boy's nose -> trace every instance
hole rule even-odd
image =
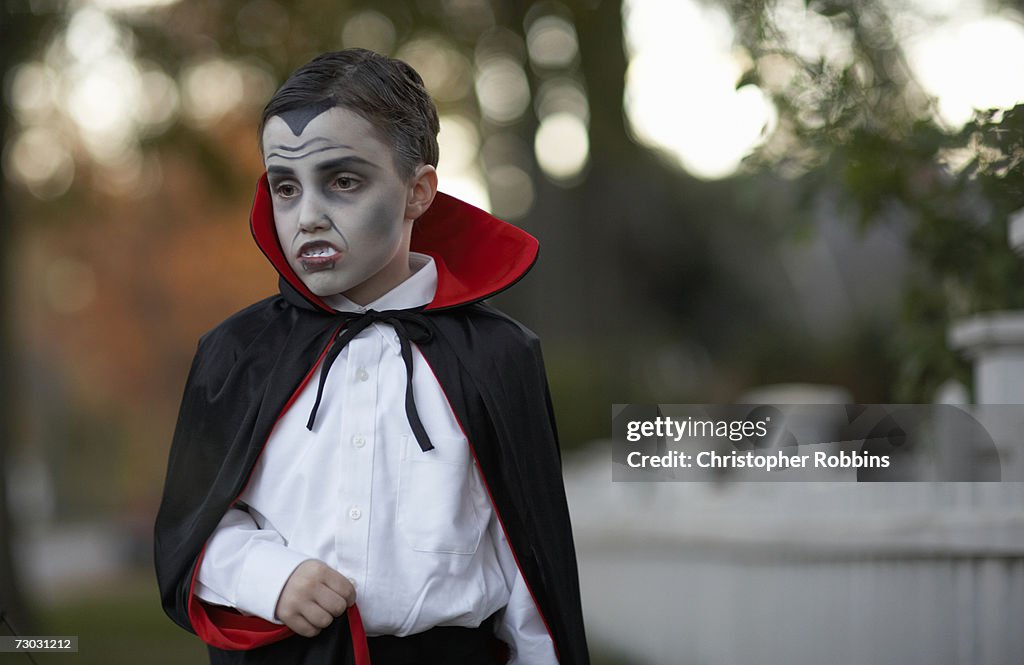
[[[300,229],[307,232],[313,232],[326,229],[331,227],[331,221],[325,207],[314,197],[309,197],[304,201],[300,210],[299,225]]]

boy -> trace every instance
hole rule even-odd
[[[384,665],[588,663],[575,560],[549,395],[536,337],[482,301],[520,280],[537,258],[534,238],[456,199],[437,193],[437,113],[417,73],[404,63],[358,48],[320,56],[292,74],[265,108],[259,136],[267,173],[260,181],[251,216],[252,234],[279,274],[280,293],[239,312],[202,337],[183,396],[156,531],[156,563],[163,604],[170,617],[208,642],[212,663],[344,663]]]

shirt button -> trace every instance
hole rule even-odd
[[[357,448],[361,448],[365,446],[366,442],[365,438],[361,436],[354,436],[352,440],[352,444]]]
[[[369,377],[368,372],[363,368],[359,368],[356,373],[356,379],[361,382],[366,381]]]
[[[352,507],[349,511],[349,516],[352,520],[356,520],[360,519],[361,515],[361,510],[357,507]]]

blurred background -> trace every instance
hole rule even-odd
[[[202,663],[201,643],[172,624],[159,608],[151,561],[151,532],[180,395],[198,336],[238,309],[276,291],[276,275],[249,239],[248,210],[261,167],[255,133],[261,107],[289,72],[320,52],[358,45],[405,59],[421,73],[441,112],[441,189],[488,209],[540,238],[542,255],[531,275],[494,302],[541,335],[560,428],[594,662],[631,664],[804,663],[1020,663],[1024,657],[1024,492],[1017,483],[756,484],[736,482],[612,484],[608,443],[612,403],[707,403],[737,401],[990,404],[1024,402],[1024,260],[1013,251],[1024,237],[1024,110],[1024,2],[1005,0],[216,0],[8,0],[0,4],[2,183],[0,198],[0,570],[0,634],[80,635],[78,656],[36,654],[38,661]],[[1001,463],[1021,465],[1024,424],[996,441]]]

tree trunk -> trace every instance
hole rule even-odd
[[[15,405],[17,374],[14,360],[12,299],[10,293],[12,283],[11,264],[11,249],[15,240],[15,222],[8,203],[5,177],[0,164],[0,612],[5,614],[4,622],[0,622],[0,634],[5,635],[14,627],[21,634],[32,634],[33,624],[20,586],[13,555],[13,546],[16,535],[7,499],[6,481],[8,456],[17,428],[16,418],[19,412]],[[3,2],[0,6],[0,80],[8,80],[9,75],[33,40],[43,19],[30,13],[27,3]],[[12,123],[11,109],[5,104],[0,107],[0,147],[8,138]]]

